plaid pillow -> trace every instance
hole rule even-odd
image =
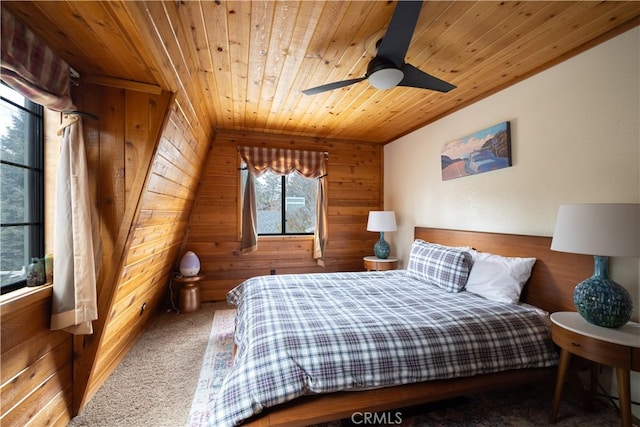
[[[461,249],[429,243],[417,238],[412,245],[410,256],[407,267],[407,273],[409,277],[416,279],[441,288],[449,292],[459,292],[463,290],[466,284],[471,266],[471,255],[467,252]]]

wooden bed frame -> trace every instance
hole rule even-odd
[[[537,368],[508,371],[470,377],[431,381],[366,391],[342,392],[301,397],[291,402],[269,409],[244,424],[253,426],[305,426],[333,420],[348,418],[355,412],[380,412],[506,387],[553,378],[556,368]],[[522,293],[521,300],[550,312],[561,311],[575,311],[572,296],[575,285],[591,275],[593,270],[593,258],[589,256],[550,251],[551,238],[547,237],[415,227],[415,238],[451,246],[471,246],[480,251],[508,256],[525,257],[535,257],[537,260],[529,280]]]

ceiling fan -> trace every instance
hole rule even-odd
[[[377,44],[377,54],[368,64],[366,73],[363,77],[335,82],[308,89],[301,91],[306,95],[311,95],[347,86],[367,79],[371,85],[379,89],[387,89],[397,86],[412,87],[447,92],[457,87],[428,74],[409,64],[405,63],[404,59],[411,41],[422,5],[422,1],[407,1],[399,0],[385,35]]]

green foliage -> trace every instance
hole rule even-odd
[[[24,222],[26,218],[25,193],[25,171],[21,168],[3,163],[0,167],[0,219],[3,224]],[[0,231],[0,271],[17,271],[24,267],[27,257],[25,252],[26,226],[14,226],[12,227],[3,227]],[[23,164],[25,157],[25,126],[23,114],[15,112],[12,117],[12,124],[4,130],[0,138],[0,159]],[[0,283],[11,282],[11,278],[2,276]]]

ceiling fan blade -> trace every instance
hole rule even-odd
[[[405,1],[399,0],[397,4],[388,28],[378,48],[376,56],[392,61],[399,69],[404,64],[404,60],[413,35],[422,5],[422,1]]]
[[[397,86],[402,86],[420,88],[443,92],[448,92],[456,87],[456,86],[426,73],[409,64],[405,64],[402,70],[404,72],[404,76],[402,80]]]
[[[301,92],[307,95],[311,95],[344,87],[361,81],[366,79],[366,77],[361,77],[359,78],[353,79],[340,81],[327,84],[312,88],[306,89]]]

